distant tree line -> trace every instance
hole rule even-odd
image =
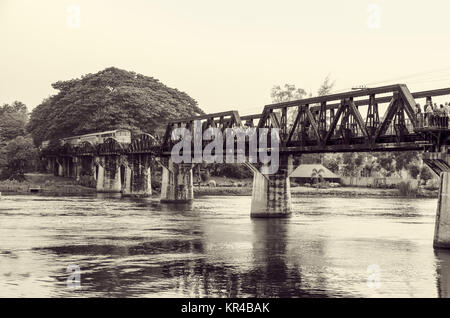
[[[18,101],[0,106],[0,179],[14,179],[20,181],[24,179],[24,173],[28,171],[35,170],[38,164],[38,153],[36,148],[33,143],[32,136],[27,132],[26,127],[28,120],[28,114],[26,105]]]

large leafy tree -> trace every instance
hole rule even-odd
[[[6,147],[6,169],[2,169],[2,174],[0,175],[0,179],[4,179],[9,178],[14,179],[20,181],[24,181],[24,173],[29,170],[32,169],[38,157],[37,154],[37,150],[34,146],[31,137],[18,136],[9,142]]]
[[[28,119],[27,112],[27,107],[22,102],[16,101],[11,104],[5,104],[2,106],[0,106],[0,143],[5,143],[10,140],[15,138],[18,136],[25,135],[26,131],[26,124]]]
[[[94,74],[88,74],[79,79],[57,82],[51,85],[59,92],[45,100],[33,110],[28,127],[33,136],[35,142],[38,146],[42,141],[56,139],[72,135],[81,134],[120,128],[127,128],[136,133],[141,132],[153,133],[162,131],[163,125],[170,119],[182,116],[191,116],[203,113],[196,101],[183,92],[176,89],[170,88],[151,77],[111,67]]]
[[[32,141],[31,136],[27,135],[26,126],[28,119],[27,109],[26,105],[18,101],[9,104],[5,104],[0,107],[0,179],[10,178],[20,180],[24,180],[24,172],[29,171],[37,161],[37,152]]]

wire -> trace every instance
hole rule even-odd
[[[447,68],[421,72],[408,75],[400,77],[387,80],[380,81],[376,82],[367,83],[366,85],[372,85],[379,84],[387,82],[392,82],[405,79],[412,78],[419,76],[424,75],[441,72],[450,71],[450,67],[447,67]]]

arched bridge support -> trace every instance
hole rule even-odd
[[[433,246],[436,248],[441,248],[450,249],[450,155],[448,152],[448,146],[444,146],[441,152],[424,153],[424,160],[440,177],[440,183],[439,196],[436,217],[434,239]]]
[[[253,182],[251,208],[251,212],[250,216],[253,218],[278,218],[289,217],[291,214],[291,202],[290,183],[289,176],[292,171],[293,165],[292,156],[283,155],[285,156],[280,156],[280,164],[278,170],[271,174],[264,174],[255,166],[251,164],[246,164],[253,172],[254,175]]]
[[[192,202],[194,198],[193,189],[193,163],[181,163],[177,164],[173,162],[171,158],[162,158],[159,163],[162,167],[161,202],[164,203],[187,203]]]

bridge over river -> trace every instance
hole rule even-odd
[[[47,162],[48,169],[59,175],[80,179],[84,175],[89,176],[99,192],[121,192],[125,195],[151,195],[151,161],[156,160],[162,167],[161,201],[179,203],[193,200],[193,168],[195,164],[191,161],[176,163],[171,156],[172,147],[181,140],[172,133],[177,128],[184,128],[194,134],[195,123],[200,123],[203,131],[212,127],[224,133],[229,128],[266,128],[269,135],[273,132],[278,132],[279,144],[276,148],[279,154],[279,169],[273,174],[263,174],[260,169],[262,164],[251,162],[248,150],[243,155],[246,159],[245,165],[254,172],[251,217],[287,217],[291,212],[289,175],[293,168],[293,157],[309,153],[359,152],[378,151],[422,151],[424,161],[442,179],[436,221],[434,247],[450,247],[450,131],[447,118],[432,118],[416,111],[416,103],[432,105],[434,99],[450,94],[450,88],[411,93],[405,84],[398,84],[267,105],[260,114],[240,116],[237,110],[178,119],[168,122],[165,137],[156,138],[148,134],[134,136],[127,144],[112,137],[97,145],[87,141],[74,145],[67,143],[55,148],[44,149],[42,153]],[[182,152],[192,159],[198,151],[191,140],[187,151]],[[262,151],[273,152],[270,143],[264,147],[258,143],[258,154]],[[202,141],[200,152],[204,151],[209,142]],[[248,149],[248,137],[245,141]]]

